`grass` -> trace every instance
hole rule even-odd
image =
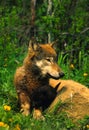
[[[69,59],[70,53],[68,56],[68,54],[63,57],[61,53],[60,56],[58,58],[58,63],[61,67],[63,71],[64,69],[65,75],[65,77],[63,78],[68,79],[72,79],[81,83],[87,86],[88,88],[89,86],[89,71],[88,67],[89,63],[89,56],[85,54],[83,53],[85,52],[79,52],[79,56],[78,54],[77,59],[76,57],[72,63],[70,57]],[[66,59],[66,64],[65,62]]]
[[[26,117],[22,115],[19,111],[17,104],[17,97],[15,89],[13,83],[13,78],[15,71],[16,68],[21,64],[23,57],[23,50],[22,53],[20,51],[20,55],[16,58],[16,54],[17,56],[19,51],[16,53],[12,52],[12,57],[7,57],[7,59],[2,56],[2,61],[0,64],[1,68],[0,66],[0,130],[54,130],[52,129],[59,130],[89,130],[89,118],[88,116],[83,119],[80,121],[79,122],[79,126],[78,124],[74,124],[71,119],[70,120],[66,113],[61,113],[56,115],[55,112],[49,113],[44,112],[45,119],[44,121],[40,120],[36,120],[32,118],[32,114]],[[80,53],[79,56],[80,60],[79,61],[79,68],[80,66],[79,70],[74,63],[66,62],[66,64],[65,65],[64,61],[67,56],[64,57],[60,56],[58,60],[58,64],[60,64],[65,73],[66,74],[65,79],[69,79],[70,78],[80,82],[88,86],[89,88],[89,78],[88,61],[89,61],[87,57],[82,56],[82,53]],[[54,109],[57,109],[57,105],[56,108]],[[81,65],[82,63],[83,67]]]

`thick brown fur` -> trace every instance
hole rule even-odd
[[[57,65],[56,60],[57,55],[55,51],[52,46],[52,44],[33,44],[31,41],[30,46],[28,50],[28,53],[25,59],[24,60],[23,65],[17,69],[14,78],[14,82],[18,96],[19,101],[20,103],[21,111],[22,111],[24,115],[28,115],[33,107],[35,105],[31,105],[34,103],[34,98],[31,97],[35,97],[34,94],[36,94],[36,96],[37,98],[37,94],[42,94],[40,93],[39,92],[40,88],[43,87],[42,90],[43,93],[44,88],[47,88],[48,85],[49,89],[45,92],[50,91],[51,91],[49,84],[49,79],[50,77],[54,78],[58,78],[57,79],[63,76],[64,74],[61,70],[59,66]],[[55,92],[55,91],[52,90],[53,96]],[[40,105],[37,105],[38,108],[36,109],[39,109]],[[50,96],[48,93],[48,97]],[[36,93],[36,89],[37,91],[37,93]],[[42,100],[39,98],[38,98],[38,99]],[[51,96],[50,99],[52,98]],[[35,90],[35,93],[34,92]]]

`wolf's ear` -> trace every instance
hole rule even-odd
[[[34,41],[35,40],[30,40],[29,45],[29,50],[33,50],[34,51],[38,50],[40,48],[39,44]]]
[[[55,41],[54,41],[51,43],[50,44],[51,47],[56,48],[58,40],[58,39]]]

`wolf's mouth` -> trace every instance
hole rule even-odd
[[[62,72],[58,75],[60,76],[53,76],[48,73],[47,74],[48,77],[51,78],[55,79],[59,79],[63,77],[64,77],[65,74]]]

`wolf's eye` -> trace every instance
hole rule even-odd
[[[51,62],[51,59],[47,58],[46,60],[49,62]]]
[[[53,58],[47,58],[45,59],[49,62],[52,62],[53,60]]]

